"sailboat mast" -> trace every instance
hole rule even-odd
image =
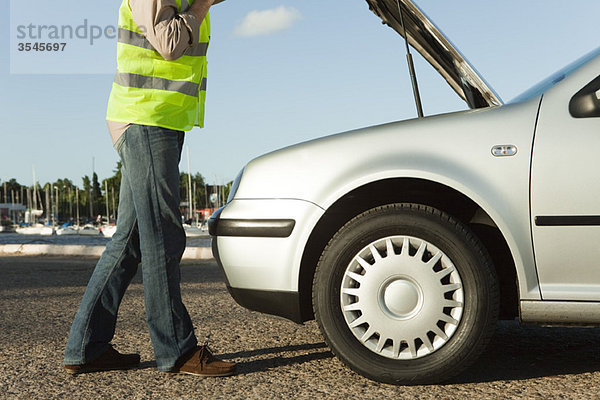
[[[188,177],[188,200],[189,218],[191,219],[193,218],[192,205],[192,197],[191,176],[190,162],[189,149],[189,145],[187,145],[186,148],[187,157]]]
[[[77,215],[76,225],[79,226],[80,217],[79,202],[79,190],[77,186],[76,189],[76,217]]]
[[[35,167],[33,164],[32,168],[33,174],[33,209],[36,210],[37,210],[37,185],[36,176]]]
[[[108,197],[109,197],[108,186],[106,179],[105,181],[105,202],[106,208],[107,224],[109,224],[110,220],[109,208],[109,204]]]

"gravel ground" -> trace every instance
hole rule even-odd
[[[182,264],[182,284],[184,300],[195,323],[199,340],[211,333],[211,346],[222,358],[238,362],[238,375],[227,378],[201,378],[157,372],[144,316],[143,289],[139,275],[129,289],[122,304],[114,344],[121,352],[139,351],[142,357],[142,366],[138,370],[95,373],[72,377],[63,372],[61,362],[69,327],[96,259],[7,257],[0,260],[0,399],[56,398],[143,399],[239,398],[247,399],[296,398],[300,399],[329,398],[333,399],[352,398],[375,399],[398,397],[405,399],[504,398],[596,398],[600,388],[600,329],[522,327],[514,322],[501,323],[489,348],[474,367],[449,383],[442,385],[398,387],[372,382],[353,373],[332,356],[322,339],[314,322],[301,325],[248,311],[236,305],[227,292],[216,264],[210,261]]]

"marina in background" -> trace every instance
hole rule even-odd
[[[22,185],[14,179],[3,180],[0,188],[0,244],[19,244],[43,240],[63,243],[75,243],[79,240],[100,240],[110,238],[116,230],[116,226],[121,178],[121,166],[119,161],[114,171],[114,175],[100,182],[97,174],[93,172],[91,178],[86,175],[81,178],[83,184],[81,188],[68,179],[61,179],[41,185],[36,178],[35,166],[32,168],[33,184],[29,186]],[[232,183],[217,185],[207,185],[201,173],[180,173],[180,208],[183,226],[188,238],[208,238],[207,222],[213,212],[225,203]],[[96,241],[91,245],[104,245],[105,242]],[[187,148],[188,162],[189,169],[189,148]]]

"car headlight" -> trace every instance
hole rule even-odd
[[[238,174],[234,181],[233,180],[232,186],[227,199],[227,204],[231,202],[234,198],[236,194],[240,184],[245,167],[238,173]]]

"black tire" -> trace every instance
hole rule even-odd
[[[445,381],[461,372],[476,360],[490,340],[494,330],[499,308],[499,293],[497,279],[488,253],[480,242],[467,227],[447,214],[431,207],[404,203],[376,207],[361,214],[350,221],[337,232],[326,247],[319,260],[313,285],[313,305],[316,319],[326,342],[337,357],[356,372],[370,379],[385,383],[406,385],[435,383]],[[448,269],[459,273],[461,304],[458,308],[461,317],[448,327],[452,334],[436,338],[435,334],[429,338],[427,347],[420,339],[413,342],[415,348],[399,350],[392,346],[394,341],[383,339],[380,333],[375,334],[368,342],[386,341],[387,356],[379,349],[369,348],[358,339],[356,327],[350,327],[349,312],[342,309],[342,284],[349,285],[346,270],[359,252],[364,251],[369,244],[405,237],[409,237],[443,253],[454,267]],[[385,318],[388,314],[368,311],[377,316],[374,320],[395,332],[399,331],[396,327],[412,323],[410,314],[400,322],[398,315],[392,313],[388,324]],[[377,296],[379,308],[387,310],[386,298],[381,295],[384,285],[365,284],[361,297]],[[392,257],[387,265],[404,269],[403,264]],[[419,304],[431,303],[426,289]],[[411,358],[400,359],[400,351],[409,352]],[[405,304],[406,297],[399,296],[397,302],[390,304]],[[438,301],[443,290],[438,292],[434,290],[432,295]],[[413,263],[427,262],[427,256],[422,256],[424,262],[415,258]],[[369,330],[370,325],[366,324],[359,329]],[[368,290],[372,287],[380,287],[377,292]],[[348,301],[363,301],[357,296]],[[398,256],[401,250],[394,250],[394,257]],[[456,295],[451,293],[441,295],[447,297]],[[438,348],[431,347],[435,340]],[[441,284],[433,278],[434,285]],[[419,356],[416,350],[426,354]],[[364,284],[352,282],[359,287]],[[388,254],[382,250],[383,258]],[[361,317],[362,311],[355,314]],[[433,276],[435,271],[427,273]]]

